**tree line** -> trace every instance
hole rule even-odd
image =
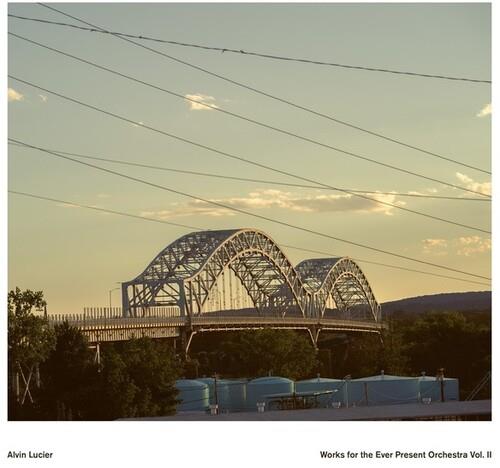
[[[382,334],[345,334],[321,333],[317,351],[306,332],[287,330],[262,330],[198,334],[193,340],[189,359],[176,353],[171,340],[143,338],[120,342],[101,344],[100,361],[82,333],[65,322],[50,328],[45,316],[33,312],[47,309],[42,292],[22,291],[17,288],[8,294],[8,319],[9,419],[56,420],[111,420],[121,418],[165,416],[174,413],[177,402],[175,380],[182,377],[195,378],[217,374],[225,378],[237,377],[250,378],[273,375],[299,380],[317,376],[342,378],[348,375],[354,378],[377,374],[383,369],[388,374],[418,376],[422,372],[434,376],[437,370],[444,367],[446,375],[460,379],[461,398],[465,397],[491,368],[491,311],[462,313],[452,311],[419,313],[394,312],[387,319],[388,329]],[[483,389],[477,398],[491,398],[490,386]]]
[[[52,328],[44,317],[35,315],[33,311],[43,309],[46,305],[41,292],[22,291],[17,288],[8,295],[8,314],[9,420],[112,420],[121,418],[163,416],[175,413],[177,401],[177,391],[174,386],[175,382],[183,373],[184,363],[175,353],[171,344],[164,340],[154,340],[143,338],[101,345],[100,363],[96,358],[95,350],[90,347],[84,335],[77,329],[64,322]]]
[[[212,333],[196,335],[191,346],[192,359],[188,371],[190,377],[209,376],[216,372],[229,377],[256,377],[266,375],[277,375],[297,380],[320,376],[341,379],[348,375],[357,378],[379,374],[383,369],[386,374],[405,376],[436,375],[439,369],[444,369],[445,376],[459,379],[461,398],[465,398],[491,369],[491,311],[456,312],[449,311],[406,312],[402,310],[395,312],[386,318],[387,329],[381,334],[355,333],[348,334],[321,332],[316,353],[307,333],[288,330],[267,330]],[[491,398],[491,386],[486,386],[477,397]]]

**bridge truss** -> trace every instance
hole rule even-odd
[[[305,260],[294,267],[280,248],[267,234],[254,229],[237,229],[231,230],[192,232],[178,239],[162,250],[138,277],[121,285],[124,317],[139,317],[148,315],[148,311],[158,307],[177,307],[184,322],[193,325],[203,319],[205,330],[224,329],[224,324],[248,322],[250,328],[259,328],[259,322],[264,326],[270,319],[280,319],[283,328],[289,321],[291,328],[306,328],[311,332],[311,324],[335,320],[359,324],[360,331],[374,331],[372,326],[381,322],[381,312],[368,281],[357,264],[347,257]]]

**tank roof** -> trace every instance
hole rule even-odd
[[[283,383],[293,383],[293,380],[291,380],[287,378],[276,376],[270,376],[268,377],[262,377],[254,379],[249,382],[249,384],[260,383],[264,384]]]
[[[401,376],[397,376],[386,374],[379,374],[379,375],[364,377],[356,379],[353,379],[353,381],[370,381],[389,380],[410,380],[418,378],[416,377]]]
[[[186,379],[175,380],[175,386],[178,388],[188,388],[197,387],[201,389],[204,388],[208,388],[206,384],[202,382],[196,380]]]
[[[420,376],[416,378],[421,381],[436,381],[437,379],[437,377],[433,376],[429,376],[425,375],[427,376]],[[443,380],[457,380],[456,378],[446,377],[444,377]]]
[[[317,377],[315,378],[314,378],[298,381],[295,383],[321,383],[338,382],[342,382],[342,380],[340,379],[335,379],[327,378]]]

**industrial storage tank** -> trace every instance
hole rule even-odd
[[[215,391],[215,385],[217,388],[217,402],[220,412],[229,411],[242,411],[245,409],[246,401],[246,388],[247,380],[217,379],[217,381],[213,378],[199,378],[196,380],[207,385],[209,390],[209,404],[211,405],[216,404]]]
[[[365,390],[364,383],[356,380],[350,379],[345,379],[342,394],[343,398],[342,402],[342,406],[349,407],[366,405]]]
[[[214,394],[215,384],[214,385],[215,379],[212,377],[208,377],[206,378],[201,378],[195,379],[199,382],[202,382],[208,386],[209,394],[209,404],[214,404],[215,402]],[[217,380],[217,385],[219,391],[220,384],[220,380]]]
[[[261,378],[257,378],[251,381],[247,385],[247,399],[246,405],[248,410],[253,411],[257,411],[257,403],[262,402],[266,402],[266,396],[280,394],[290,394],[294,392],[294,388],[295,386],[293,381],[289,379],[280,377],[263,377]],[[266,408],[267,410],[267,403]]]
[[[383,405],[394,404],[417,403],[419,400],[419,388],[418,379],[414,377],[398,376],[390,375],[386,374],[382,371],[380,375],[378,375],[356,379],[355,382],[363,384],[363,395],[362,400],[364,405]]]
[[[441,381],[437,377],[427,376],[424,375],[418,378],[419,392],[420,401],[430,398],[429,402],[441,401],[442,397],[441,392]],[[459,401],[459,383],[458,379],[444,377],[442,380],[442,386],[444,401]]]
[[[295,382],[295,390],[298,394],[305,392],[309,393],[312,392],[327,392],[331,391],[334,393],[319,395],[317,398],[318,406],[323,407],[331,407],[332,403],[339,402],[343,405],[344,399],[344,389],[345,385],[343,380],[318,377],[317,378],[299,381]]]
[[[175,381],[175,386],[179,392],[177,399],[182,401],[177,406],[177,411],[206,411],[209,406],[209,387],[204,383],[196,380],[183,379]]]
[[[227,401],[224,402],[223,410],[227,410],[231,412],[242,411],[246,410],[247,392],[247,385],[248,381],[241,379],[234,379],[229,380],[225,380],[227,391]]]

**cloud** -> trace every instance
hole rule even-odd
[[[422,240],[423,248],[423,253],[442,256],[447,254],[448,243],[446,239],[439,239],[430,238]]]
[[[477,253],[483,253],[491,250],[491,239],[487,238],[483,238],[479,236],[470,236],[468,237],[462,237],[458,238],[455,242],[457,246],[457,255],[466,256],[470,256]]]
[[[392,215],[393,207],[377,204],[369,200],[363,199],[349,195],[325,194],[311,195],[297,195],[291,192],[272,189],[263,189],[250,192],[246,197],[231,197],[214,199],[210,200],[236,209],[256,211],[266,209],[281,209],[299,213],[354,212],[368,212]],[[229,209],[212,205],[202,201],[194,200],[181,205],[172,205],[172,208],[158,211],[148,211],[140,214],[144,216],[154,216],[164,220],[173,217],[200,215],[219,217],[224,216],[235,216],[235,212]],[[397,205],[402,205],[405,203],[397,201],[395,195],[386,195],[378,194],[371,197],[380,201],[387,202]]]
[[[43,103],[46,103],[48,101],[48,97],[46,95],[40,94],[38,96]]]
[[[190,110],[212,110],[219,107],[215,103],[215,97],[201,94],[186,94],[185,96],[187,104],[190,106]],[[212,106],[207,108],[207,105]],[[197,100],[199,102],[193,102]]]
[[[24,95],[20,93],[12,88],[8,88],[8,102],[12,102],[25,100],[24,99]]]
[[[491,182],[477,182],[468,176],[459,172],[456,172],[456,177],[464,184],[467,189],[480,192],[486,195],[491,195]]]
[[[135,123],[130,124],[134,127],[140,127],[144,125],[144,122],[143,121],[139,121]]]
[[[487,252],[491,250],[491,239],[478,236],[467,236],[448,240],[444,239],[425,239],[421,241],[423,245],[423,253],[431,255],[442,256],[446,255],[450,253],[455,253],[456,255],[469,257],[475,254],[479,254]]]
[[[487,104],[486,103],[485,107],[480,110],[476,115],[476,116],[481,118],[486,116],[491,115],[492,111],[492,107],[491,103]]]

